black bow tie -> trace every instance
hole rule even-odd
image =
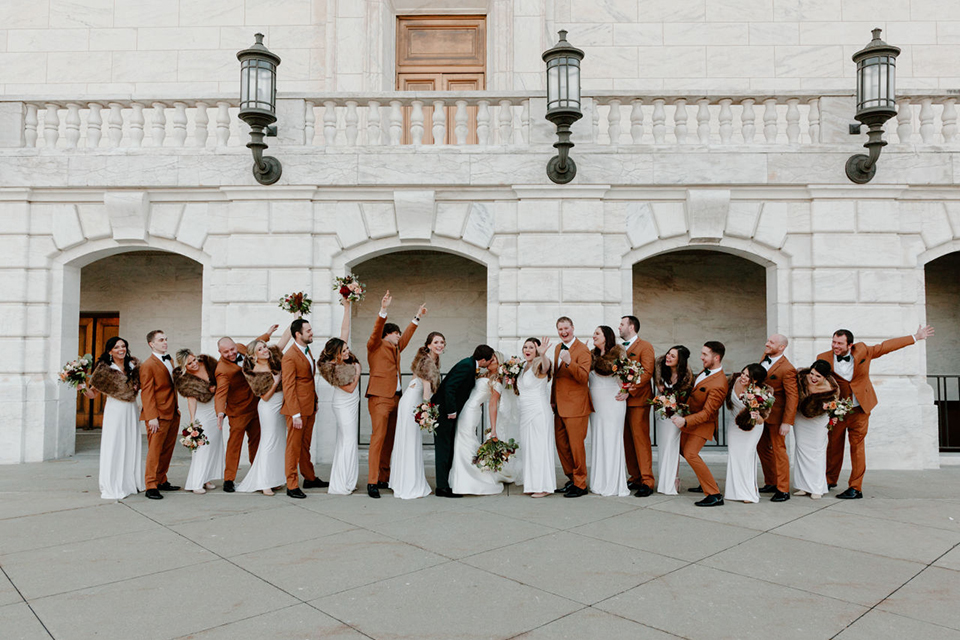
[[[561,350],[567,350],[570,348],[565,344],[561,343]]]
[[[711,370],[709,369],[704,369],[703,372],[703,374],[705,377],[711,375]]]
[[[235,364],[241,364],[243,360],[243,356],[242,355],[238,355],[235,360]]]
[[[770,357],[769,356],[765,356],[761,362],[762,364],[765,363],[772,363],[772,361]]]
[[[838,362],[851,361],[852,357],[851,355],[847,355],[845,356],[837,356],[837,360]]]
[[[172,361],[172,359],[170,355],[168,354],[166,355],[164,355],[160,358],[164,361]]]

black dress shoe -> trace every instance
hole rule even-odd
[[[378,499],[382,496],[380,496],[378,484],[367,484],[367,491],[368,495],[372,498]]]
[[[293,489],[287,489],[285,494],[289,497],[299,499],[303,499],[307,497],[305,493],[299,488]]]
[[[564,493],[564,498],[575,498],[584,496],[588,494],[588,490],[585,488],[580,488],[575,485],[572,485],[571,488]]]
[[[838,487],[836,483],[828,483],[828,490]]]
[[[703,491],[702,487],[698,485],[697,487],[688,488],[687,491],[693,493],[703,493]]]
[[[555,490],[555,493],[566,493],[571,487],[575,486],[572,480],[569,480],[564,486]]]
[[[631,491],[636,491],[640,489],[640,488],[644,486],[641,482],[629,481],[627,483],[627,488]]]
[[[771,499],[771,502],[784,502],[790,499],[790,494],[786,492],[777,491]]]
[[[460,498],[464,496],[462,494],[454,493],[451,488],[437,488],[435,491],[435,495],[438,497],[453,498]]]
[[[863,498],[862,492],[851,487],[836,496],[836,497],[840,499],[859,499]]]
[[[163,499],[163,496],[158,489],[150,489],[146,490],[145,496],[149,499],[158,500]]]
[[[304,482],[302,483],[302,487],[307,489],[318,488],[325,488],[329,487],[329,482],[323,480],[318,477],[313,480],[304,479]]]
[[[776,486],[767,484],[759,489],[759,493],[775,493],[778,491]]]
[[[701,507],[707,507],[722,506],[724,503],[723,499],[723,495],[718,493],[719,494],[712,494],[707,496],[702,500],[695,503],[696,506]]]
[[[379,489],[389,489],[389,483],[386,481],[381,481],[376,483],[376,488]]]
[[[168,482],[164,482],[156,487],[161,491],[177,491],[181,489],[181,486],[172,485]]]
[[[235,492],[235,488],[234,481],[224,481],[223,488],[223,492],[231,493]]]
[[[635,497],[648,497],[653,494],[653,489],[646,485],[640,485],[639,489],[634,493]]]

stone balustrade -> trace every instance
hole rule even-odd
[[[544,95],[533,92],[496,93],[476,92],[429,92],[337,93],[320,97],[309,95],[281,95],[278,106],[281,145],[298,145],[334,149],[409,145],[429,147],[470,146],[525,147],[554,140],[530,135],[536,129],[551,131],[543,119]],[[583,95],[584,119],[575,126],[579,144],[592,143],[602,146],[647,145],[718,147],[790,147],[855,141],[845,129],[853,120],[853,98],[849,95],[813,93],[772,96],[703,95],[624,92]],[[87,101],[1,98],[0,103],[0,146],[47,149],[168,147],[209,148],[241,147],[248,141],[248,127],[237,117],[238,99],[212,96],[203,98],[159,99],[110,98]],[[958,144],[957,95],[908,93],[900,97],[898,115],[884,126],[890,144],[929,145]],[[830,125],[836,130],[830,136],[823,133]]]

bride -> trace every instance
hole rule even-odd
[[[618,343],[611,327],[604,325],[597,327],[593,335],[592,365],[589,375],[589,391],[594,410],[590,418],[591,444],[590,491],[601,496],[630,496],[627,484],[623,434],[626,414],[626,394],[621,389],[619,381],[614,374],[616,361],[625,356],[625,351]]]
[[[457,418],[453,461],[449,478],[452,491],[457,494],[484,495],[500,494],[503,490],[503,484],[499,482],[494,472],[478,468],[472,461],[482,443],[477,431],[481,423],[483,404],[488,403],[492,438],[497,438],[497,412],[502,391],[502,386],[498,378],[498,370],[502,355],[497,351],[486,368],[478,372],[479,377],[466,403]]]
[[[429,402],[440,381],[439,368],[439,357],[445,347],[445,338],[440,332],[430,332],[423,346],[418,349],[411,367],[414,375],[413,380],[404,391],[398,406],[398,416],[391,461],[391,471],[389,486],[395,498],[414,499],[426,496],[432,492],[426,479],[423,461],[422,440],[422,432],[414,417],[417,407],[423,402]]]

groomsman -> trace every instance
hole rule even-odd
[[[636,316],[622,316],[619,328],[619,334],[628,357],[639,362],[644,370],[636,385],[630,389],[626,399],[627,407],[624,432],[625,455],[628,474],[628,488],[636,492],[635,497],[647,497],[653,493],[655,484],[653,473],[650,431],[650,408],[649,401],[652,396],[651,380],[654,372],[655,358],[653,345],[637,336],[641,324]]]
[[[222,430],[224,418],[229,417],[229,436],[226,448],[226,455],[223,492],[235,492],[234,483],[237,473],[244,435],[247,434],[249,462],[253,462],[259,445],[260,431],[258,408],[259,399],[253,394],[242,372],[242,366],[246,353],[246,346],[238,345],[229,337],[223,337],[218,342],[219,359],[215,370],[216,380],[215,407],[218,417],[218,427]],[[266,342],[279,325],[274,325],[257,339]]]
[[[840,388],[841,398],[852,398],[854,410],[830,431],[827,453],[827,480],[829,488],[836,488],[842,466],[845,447],[844,436],[845,432],[850,443],[851,471],[848,489],[836,496],[842,499],[862,499],[862,483],[866,468],[865,443],[870,413],[879,403],[869,375],[871,360],[908,346],[934,335],[933,326],[919,326],[915,335],[887,340],[878,345],[869,346],[862,342],[854,343],[854,336],[849,330],[841,329],[833,333],[832,350],[819,354],[818,358],[831,363],[835,378]]]
[[[762,366],[768,371],[765,383],[773,389],[775,402],[765,424],[757,448],[764,476],[764,485],[759,491],[763,493],[773,493],[772,502],[783,502],[790,499],[790,478],[789,461],[785,438],[793,424],[796,415],[799,397],[797,383],[797,372],[784,353],[789,341],[784,335],[774,334],[769,337],[764,348],[764,357],[761,361]]]
[[[705,498],[695,503],[696,506],[710,507],[723,505],[723,498],[715,479],[699,453],[708,440],[714,439],[720,410],[728,392],[728,383],[721,364],[726,349],[721,342],[712,341],[704,343],[701,353],[701,359],[704,369],[698,376],[688,400],[690,415],[684,417],[676,416],[671,419],[682,432],[680,442],[681,454],[694,471],[701,484],[690,492],[702,492],[706,494]]]
[[[306,498],[307,494],[300,489],[300,474],[296,472],[298,464],[303,475],[303,485],[305,489],[321,489],[331,484],[318,478],[310,458],[310,444],[313,440],[313,423],[317,416],[317,384],[313,376],[317,365],[309,348],[313,341],[313,329],[304,318],[298,318],[290,324],[290,335],[293,339],[293,346],[284,353],[280,365],[280,381],[283,386],[283,404],[279,411],[287,418],[287,447],[284,457],[287,474],[287,495],[293,498]]]
[[[588,388],[588,378],[591,366],[591,355],[586,345],[575,338],[573,320],[564,316],[557,320],[556,326],[561,342],[555,349],[555,365],[551,401],[555,411],[555,432],[556,446],[563,470],[568,479],[565,486],[555,491],[569,498],[580,497],[587,494],[587,467],[584,443],[587,431],[589,416],[593,410]]]
[[[169,354],[167,338],[162,330],[152,330],[145,337],[153,353],[141,363],[139,375],[142,407],[140,418],[147,426],[148,449],[145,470],[146,497],[150,499],[163,499],[161,491],[176,491],[182,487],[169,484],[167,474],[179,431],[179,414],[177,396],[174,386],[172,360]]]
[[[401,335],[399,326],[393,323],[387,323],[387,309],[393,301],[389,289],[382,298],[380,311],[367,344],[369,379],[366,394],[372,426],[372,431],[368,454],[368,477],[367,492],[371,498],[380,498],[379,490],[387,488],[390,474],[390,463],[393,447],[397,418],[397,410],[402,390],[400,374],[400,355],[414,335],[426,306],[422,305],[416,315]]]

